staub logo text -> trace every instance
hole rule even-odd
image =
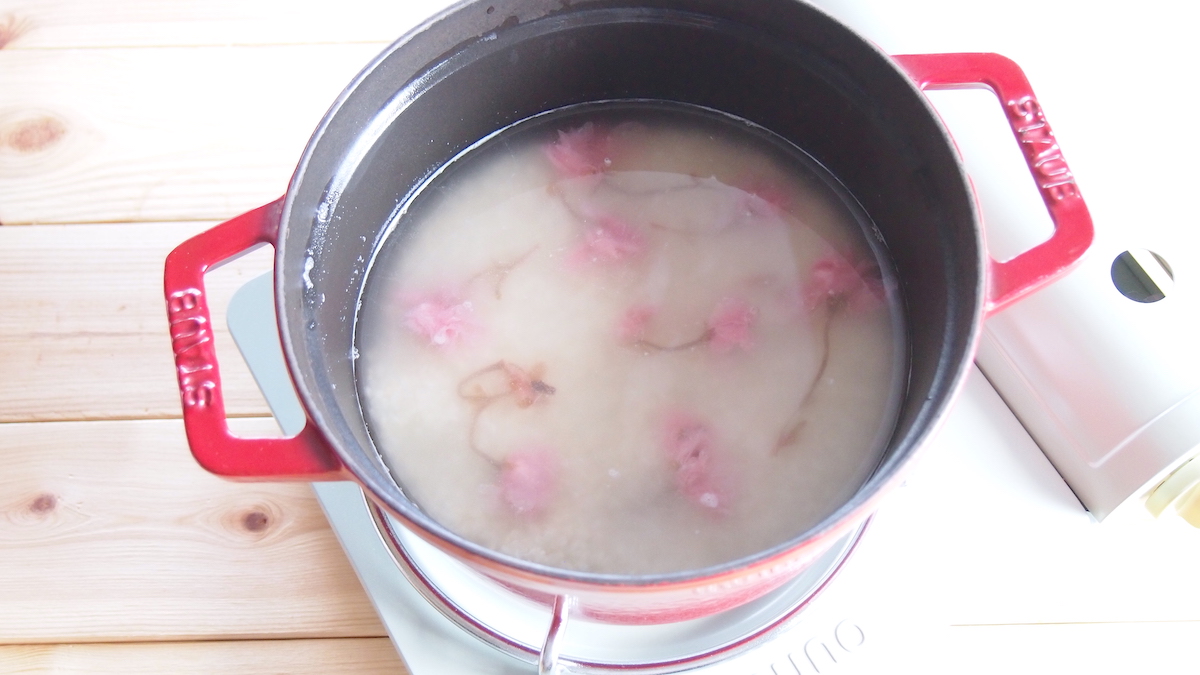
[[[864,646],[867,638],[864,630],[852,620],[846,619],[837,624],[829,633],[823,636],[810,638],[799,648],[791,651],[784,658],[778,659],[761,675],[820,675],[836,672],[839,663]]]

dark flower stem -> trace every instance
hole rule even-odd
[[[528,377],[530,389],[533,395],[528,402],[518,401],[518,407],[527,407],[543,395],[553,395],[557,389],[540,379],[541,364],[535,366],[530,373],[509,364],[503,359],[467,375],[461,380],[457,388],[458,395],[472,404],[474,408],[468,432],[468,445],[471,450],[498,469],[502,467],[502,462],[482,450],[478,445],[476,437],[479,419],[487,408],[503,399],[517,395],[517,388],[513,380],[514,371]],[[487,374],[500,371],[508,380],[508,390],[498,394],[488,394],[477,381],[473,389],[469,388],[470,383]]]
[[[512,271],[526,261],[540,246],[536,245],[512,261],[505,263],[496,263],[475,274],[467,282],[467,286],[483,278],[491,277],[495,279],[493,286],[494,297],[498,300],[502,300],[502,287],[508,276]]]
[[[502,468],[502,462],[481,450],[478,446],[476,437],[479,420],[484,410],[494,402],[494,400],[476,406],[472,414],[468,432],[468,446],[473,452],[484,459],[490,464],[497,469]]]
[[[826,303],[825,324],[822,333],[822,355],[820,364],[815,375],[811,381],[791,421],[781,434],[771,454],[778,454],[782,449],[795,443],[806,425],[805,410],[812,399],[819,384],[822,380],[830,359],[831,345],[831,328],[835,317],[846,303],[842,296],[835,296]]]
[[[822,358],[818,370],[809,386],[808,390],[801,402],[800,407],[805,407],[812,397],[823,377],[829,363],[831,347],[831,329],[834,317],[841,304],[832,302],[827,305],[826,319],[823,331]]]
[[[632,346],[648,351],[659,352],[668,352],[685,351],[706,344],[711,341],[713,334],[712,329],[706,329],[700,336],[690,341],[675,345],[662,345],[645,339],[637,340]]]
[[[494,403],[507,396],[511,395],[511,390],[501,394],[487,395],[479,384],[475,383],[475,391],[470,391],[466,388],[470,382],[491,372],[503,370],[504,362],[499,361],[467,375],[460,382],[457,389],[458,395],[471,403],[473,408],[471,419],[468,431],[468,445],[471,450],[498,469],[502,466],[501,462],[479,449],[476,438],[478,423],[483,412]]]

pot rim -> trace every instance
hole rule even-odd
[[[970,348],[956,357],[958,362],[948,369],[938,391],[943,392],[935,407],[923,409],[911,425],[917,430],[909,435],[904,446],[888,453],[849,499],[808,529],[780,543],[740,558],[698,569],[654,574],[619,574],[586,572],[554,567],[503,554],[458,535],[424,513],[414,502],[394,499],[393,494],[403,496],[396,483],[375,472],[365,470],[344,447],[340,436],[324,432],[332,426],[314,397],[297,376],[297,348],[284,324],[284,312],[278,309],[276,319],[287,366],[307,415],[314,421],[353,478],[373,500],[427,541],[461,558],[535,582],[551,579],[572,587],[638,590],[648,587],[692,587],[712,584],[782,565],[807,554],[811,548],[833,540],[868,517],[884,496],[903,481],[917,456],[944,421],[950,406],[966,382],[981,333],[985,309],[987,258],[977,200],[956,147],[940,117],[920,88],[890,55],[821,8],[800,0],[809,9],[821,15],[888,68],[889,74],[902,80],[908,94],[916,99],[941,133],[937,142],[948,147],[971,214],[980,274],[972,290],[974,311],[966,341]],[[404,34],[369,62],[335,100],[314,131],[292,176],[283,204],[279,232],[275,247],[275,307],[285,308],[284,287],[295,279],[285,278],[285,230],[296,211],[296,191],[307,175],[317,146],[341,110],[384,62],[436,25],[476,6],[501,4],[482,0],[460,0]],[[375,114],[370,125],[346,151],[346,155],[367,151],[398,112],[389,115]],[[573,4],[586,7],[587,0]]]

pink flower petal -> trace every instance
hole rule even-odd
[[[411,301],[404,315],[404,324],[410,331],[428,341],[431,346],[442,348],[453,346],[477,327],[471,302],[462,299],[453,293],[442,291],[433,293]]]
[[[703,461],[703,458],[711,453],[713,442],[711,429],[702,421],[686,413],[672,412],[667,417],[664,424],[663,447],[669,460],[679,465]]]
[[[500,495],[505,504],[517,514],[525,516],[536,516],[544,512],[552,502],[557,491],[560,469],[558,455],[550,449],[536,446],[512,452],[503,462],[499,479]]]
[[[864,311],[879,305],[883,299],[883,288],[876,266],[870,261],[854,263],[847,258],[831,252],[819,259],[812,267],[809,278],[802,286],[801,293],[803,305],[811,311],[827,303],[842,302],[852,311]]]
[[[644,340],[650,322],[657,312],[653,307],[646,305],[636,305],[627,309],[618,322],[617,329],[617,338],[623,344],[633,344]]]
[[[675,412],[668,415],[664,425],[663,448],[668,460],[675,466],[675,484],[681,494],[691,502],[715,514],[723,514],[728,511],[729,491],[721,473],[716,466],[713,432],[707,424],[687,414]]]
[[[645,237],[636,229],[621,220],[608,216],[601,216],[596,219],[597,223],[586,230],[583,237],[583,242],[570,254],[569,259],[574,264],[590,263],[601,264],[617,264],[636,257],[642,253],[646,245]]]
[[[692,463],[680,466],[676,474],[676,483],[679,490],[688,500],[697,505],[718,514],[728,513],[728,497],[724,489],[718,485],[714,477],[714,473],[707,463]]]
[[[741,188],[743,192],[742,205],[746,212],[754,216],[761,218],[777,216],[786,211],[790,203],[790,196],[775,184],[760,180]]]
[[[608,156],[608,140],[606,135],[598,130],[595,125],[590,122],[572,131],[558,131],[558,140],[544,147],[545,153],[560,174],[569,177],[579,177],[604,171],[611,162]]]
[[[754,307],[741,300],[725,300],[717,306],[707,323],[710,334],[710,348],[717,353],[726,353],[736,348],[747,350],[753,347],[753,327],[757,313]]]

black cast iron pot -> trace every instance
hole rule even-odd
[[[313,136],[283,199],[229,221],[181,245],[167,260],[166,295],[188,438],[195,457],[212,472],[238,480],[356,480],[376,502],[424,538],[477,569],[533,597],[571,597],[583,615],[622,622],[662,622],[710,614],[759,597],[792,577],[833,542],[863,521],[939,425],[968,371],[983,318],[1062,273],[1084,252],[1092,237],[1085,205],[1024,76],[1010,61],[996,55],[966,54],[890,57],[819,10],[794,0],[495,0],[459,4],[400,39],[369,65],[336,101]],[[416,507],[393,480],[367,434],[355,384],[353,329],[366,266],[394,212],[436,169],[487,134],[534,115],[578,103],[613,99],[660,99],[720,110],[759,124],[805,150],[839,179],[869,215],[899,277],[909,333],[909,382],[899,419],[881,464],[854,496],[800,537],[732,563],[683,573],[645,576],[598,575],[548,568],[492,552],[447,530]],[[279,328],[288,366],[309,419],[306,430],[293,439],[234,439],[227,430],[203,282],[205,270],[263,241],[276,247],[275,284]],[[952,142],[920,89],[963,85],[988,86],[997,93],[1057,228],[1054,238],[1006,263],[988,258],[972,193]]]

